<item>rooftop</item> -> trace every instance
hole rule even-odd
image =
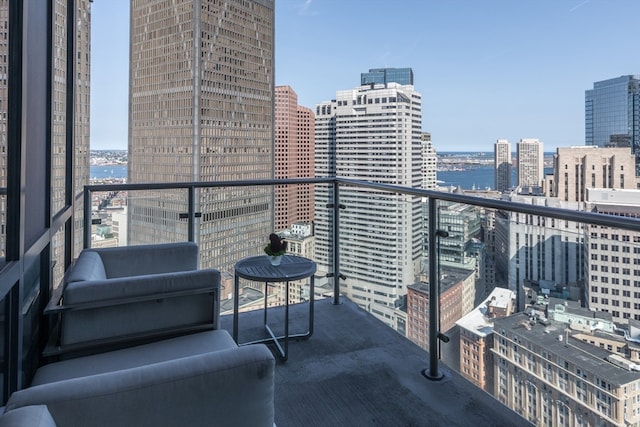
[[[277,426],[389,426],[492,426],[527,425],[527,423],[492,397],[474,386],[456,372],[440,363],[440,369],[445,378],[438,381],[429,380],[421,373],[429,367],[428,353],[345,298],[341,298],[341,304],[335,306],[330,299],[317,300],[315,304],[315,325],[313,337],[305,341],[290,341],[288,361],[277,363],[275,385],[275,410]],[[262,328],[263,311],[241,313],[239,342],[247,342],[264,336]],[[291,306],[291,334],[307,330],[308,303]],[[281,323],[283,312],[282,307],[268,310],[270,324],[275,330]],[[221,327],[231,331],[232,316],[221,316]]]
[[[609,383],[622,385],[640,379],[640,373],[631,371],[618,367],[607,361],[607,357],[613,353],[600,347],[585,343],[565,333],[569,331],[567,326],[557,322],[551,321],[549,325],[545,325],[538,322],[532,322],[526,313],[517,313],[511,316],[494,320],[494,331],[510,338],[514,335],[518,335],[524,339],[569,362],[575,366],[579,366],[601,378],[605,378]]]
[[[456,322],[457,325],[475,333],[477,335],[483,337],[493,332],[493,319],[489,319],[488,309],[489,305],[506,310],[512,303],[515,298],[515,293],[508,289],[498,287],[493,289],[491,293],[483,302],[462,318]]]

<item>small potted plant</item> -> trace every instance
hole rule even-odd
[[[264,250],[267,255],[270,259],[272,265],[276,266],[280,264],[282,257],[286,252],[287,246],[287,242],[283,239],[281,239],[276,233],[271,233],[269,237],[270,243],[265,246]]]

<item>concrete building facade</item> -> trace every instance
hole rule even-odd
[[[585,228],[586,291],[587,297],[587,306],[591,309],[610,313],[614,321],[621,324],[628,324],[630,320],[640,321],[640,233],[624,230],[619,230],[592,225]],[[640,218],[640,190],[587,189],[587,205],[590,210],[600,213]]]
[[[585,202],[587,189],[603,188],[634,189],[638,187],[638,179],[635,172],[635,157],[629,148],[586,146],[574,146],[572,147],[558,147],[554,156],[554,170],[553,185],[546,186],[549,195],[564,201],[575,202]]]

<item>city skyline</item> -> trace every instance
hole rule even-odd
[[[412,67],[415,75],[415,88],[424,95],[423,131],[431,132],[436,151],[491,150],[496,139],[538,138],[550,152],[559,146],[585,145],[584,94],[596,81],[640,73],[637,59],[626,50],[640,35],[632,32],[640,3],[628,0],[613,3],[599,0],[545,1],[525,4],[500,0],[492,2],[426,2],[409,0],[393,3],[399,7],[389,8],[381,1],[367,2],[368,8],[361,7],[362,2],[314,1],[281,1],[276,3],[276,85],[289,85],[298,93],[300,105],[314,109],[316,105],[333,97],[336,89],[356,86],[358,73],[371,68],[394,67]],[[97,0],[92,3],[93,14],[92,77],[92,149],[124,149],[127,140],[128,30],[113,31],[113,22],[128,22],[128,0]]]

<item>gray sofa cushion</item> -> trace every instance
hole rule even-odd
[[[267,347],[261,344],[234,348],[108,373],[55,382],[32,387],[13,393],[6,405],[8,411],[27,405],[46,404],[57,425],[62,427],[73,426],[111,427],[116,426],[203,426],[272,427],[274,420],[274,378],[275,360]]]
[[[114,351],[57,362],[42,366],[37,370],[32,382],[32,386],[64,380],[132,368],[179,358],[238,347],[226,330],[213,330],[174,338]]]
[[[210,269],[110,279],[99,281],[90,281],[69,283],[64,292],[64,305],[103,303],[124,298],[135,298],[131,304],[116,304],[82,310],[71,310],[63,313],[60,343],[64,345],[89,342],[93,340],[106,339],[140,333],[160,332],[171,329],[209,324],[213,329],[217,323],[218,313],[215,309],[220,278],[219,271]],[[202,290],[206,293],[165,298],[169,292]],[[147,297],[146,301],[136,301],[137,297]],[[216,293],[206,291],[214,288]]]
[[[172,243],[132,246],[109,248],[99,248],[85,250],[98,253],[103,262],[107,278],[128,277],[132,276],[194,270],[198,269],[198,245],[193,242],[179,242]]]
[[[23,407],[7,412],[0,417],[0,427],[23,427],[27,426],[32,427],[55,427],[56,424],[48,410],[46,405],[33,405]]]

